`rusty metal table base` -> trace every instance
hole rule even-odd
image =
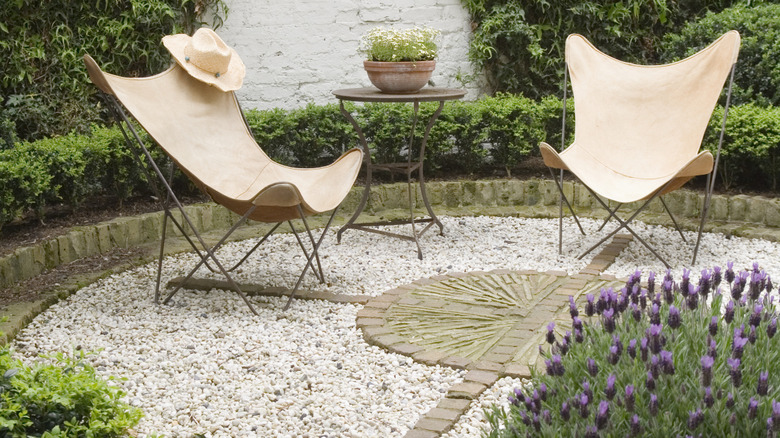
[[[341,227],[337,233],[337,242],[341,241],[342,234],[350,228],[416,242],[418,258],[422,260],[423,256],[419,238],[435,224],[439,227],[440,235],[444,235],[444,226],[436,216],[428,199],[423,171],[423,161],[428,138],[433,125],[443,109],[444,101],[461,98],[466,93],[461,90],[435,89],[425,89],[420,94],[402,95],[382,95],[370,89],[334,90],[334,95],[340,99],[340,111],[355,129],[364,152],[366,168],[366,183],[361,200],[355,212],[345,225]],[[386,102],[413,103],[413,117],[408,143],[408,158],[406,163],[372,164],[370,152],[364,133],[349,111],[344,108],[344,100],[364,102]],[[373,169],[406,174],[410,219],[364,223],[354,223],[367,205],[370,194]],[[427,123],[424,134],[420,143],[419,161],[412,161],[415,133],[419,116],[419,101],[435,101],[439,103],[438,107]],[[412,175],[417,172],[421,196],[429,217],[416,219],[414,213],[415,204],[412,193]],[[404,225],[409,223],[412,228],[411,235],[400,234],[368,227],[388,225]],[[416,224],[427,223],[418,233]]]

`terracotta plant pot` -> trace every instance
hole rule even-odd
[[[402,62],[390,62],[364,61],[364,67],[372,84],[385,93],[404,94],[413,93],[419,90],[425,86],[430,78],[435,67],[436,60],[428,61]]]

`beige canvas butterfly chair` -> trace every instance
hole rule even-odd
[[[165,200],[162,206],[165,211],[155,294],[155,302],[160,299],[160,278],[167,220],[171,220],[185,236],[184,223],[180,223],[172,213],[173,204],[200,245],[188,237],[190,243],[200,256],[200,261],[187,275],[185,282],[204,264],[213,271],[221,273],[254,313],[254,308],[229,273],[244,261],[282,222],[303,219],[311,244],[311,252],[307,251],[302,241],[298,238],[307,260],[285,307],[289,305],[315,257],[320,271],[314,270],[320,281],[324,281],[317,251],[338,207],[352,187],[362,164],[363,154],[358,148],[345,153],[329,166],[306,169],[286,167],[271,160],[255,142],[233,92],[225,92],[194,79],[176,64],[167,70],[154,76],[141,78],[126,78],[103,72],[90,56],[84,58],[91,81],[104,93],[119,122],[131,149],[137,152],[139,161],[145,158],[161,184],[159,198]],[[170,180],[155,162],[121,106],[126,109],[185,174],[217,203],[238,214],[242,217],[215,246],[209,247],[196,230],[170,185]],[[277,224],[236,266],[226,270],[215,253],[229,235],[246,219]],[[306,216],[331,211],[330,219],[318,240],[314,239],[306,221]],[[182,286],[177,286],[162,302],[167,303]]]
[[[615,59],[599,51],[581,35],[573,34],[567,38],[565,51],[566,75],[570,76],[575,105],[575,125],[574,142],[560,153],[546,143],[539,145],[545,164],[551,169],[567,170],[574,174],[608,212],[607,222],[611,217],[619,222],[619,226],[579,258],[605,242],[621,229],[626,229],[668,267],[668,263],[646,242],[637,235],[628,225],[651,201],[679,188],[696,175],[708,175],[705,199],[701,211],[699,231],[693,257],[695,262],[714,184],[731,91],[731,84],[740,44],[740,35],[735,31],[729,31],[709,46],[687,58],[671,64],[651,66],[635,65]],[[708,150],[700,151],[702,139],[725,82],[730,77],[720,138],[715,158]],[[625,220],[615,215],[620,205],[643,201],[639,208]],[[559,222],[559,252],[561,248],[563,202],[574,213],[562,190],[561,180],[556,178],[561,196],[561,218]],[[609,208],[605,199],[617,202],[617,208]],[[677,222],[663,203],[678,230]]]

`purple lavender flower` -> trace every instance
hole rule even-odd
[[[662,324],[651,324],[647,330],[646,335],[649,340],[649,346],[652,353],[657,354],[661,350],[662,344],[661,336],[662,334]]]
[[[640,342],[640,347],[641,359],[646,362],[648,358],[648,347],[649,341],[647,337],[643,337]]]
[[[774,430],[774,423],[771,417],[769,418],[767,418],[767,436],[771,436],[773,435],[772,433]]]
[[[634,414],[631,419],[630,422],[630,435],[628,436],[634,437],[639,436],[641,433],[641,424],[639,416],[636,414]]]
[[[673,304],[669,308],[669,312],[667,320],[667,324],[673,329],[679,328],[681,324],[681,316],[679,311]]]
[[[717,345],[715,340],[711,338],[710,337],[709,342],[708,355],[712,357],[713,359],[717,358]]]
[[[741,361],[737,358],[728,358],[727,363],[729,367],[730,375],[732,380],[732,384],[737,388],[741,386],[742,378],[742,373],[740,367]]]
[[[654,417],[658,414],[659,407],[659,404],[658,399],[656,394],[652,393],[650,395],[650,399],[648,409],[649,414]]]
[[[733,320],[735,312],[735,303],[732,299],[726,306],[724,316],[724,320],[728,323],[730,324]]]
[[[648,370],[645,384],[648,391],[653,391],[655,388],[655,379],[652,373],[653,372]]]
[[[578,317],[573,317],[572,320],[572,325],[573,329],[582,331],[583,329],[583,324],[582,320]]]
[[[759,272],[755,270],[750,274],[750,283],[748,288],[749,294],[751,300],[757,300],[759,297],[761,292],[765,286],[766,279],[766,275],[764,271]]]
[[[673,355],[670,351],[662,350],[659,354],[660,358],[661,366],[663,370],[664,374],[672,375],[675,373],[675,369],[673,359]]]
[[[758,402],[755,398],[751,397],[749,401],[748,410],[748,418],[753,419],[756,417],[758,409]]]
[[[735,301],[739,301],[741,299],[744,286],[741,282],[742,281],[740,276],[735,276],[731,285],[731,296]]]
[[[728,263],[727,261],[727,268],[725,274],[725,279],[730,285],[735,278],[735,275],[733,269],[733,262],[729,261]]]
[[[688,284],[688,293],[686,303],[689,309],[694,310],[698,307],[698,287],[696,287],[692,284]]]
[[[688,269],[683,268],[683,272],[681,281],[679,286],[681,291],[686,292],[689,290],[690,280],[690,272],[692,272]]]
[[[747,337],[738,336],[733,339],[732,348],[732,357],[736,359],[741,359],[744,349],[745,345],[750,341]]]
[[[702,373],[702,382],[703,386],[708,387],[711,385],[712,375],[712,371],[714,363],[714,358],[708,355],[704,355],[706,356],[702,356],[700,360]]]
[[[640,298],[639,302],[641,309],[645,309],[647,305],[647,294],[645,289],[642,289],[640,293]]]
[[[632,412],[634,409],[635,397],[634,390],[634,386],[629,384],[630,385],[626,385],[624,392],[625,392],[624,400],[625,406],[627,411]]]
[[[584,380],[582,384],[583,392],[588,398],[590,400],[594,400],[594,398],[592,390],[588,381]]]
[[[597,428],[593,425],[590,425],[586,427],[585,434],[585,438],[598,438],[599,436]]]
[[[552,366],[555,372],[556,377],[557,376],[563,376],[565,372],[565,368],[562,364],[560,355],[554,355],[552,358]]]
[[[770,321],[766,329],[767,335],[770,339],[776,334],[777,330],[777,317],[773,317]]]
[[[628,344],[627,351],[629,355],[632,359],[636,359],[636,346],[637,342],[636,339],[631,339]]]
[[[567,353],[569,349],[569,344],[568,342],[564,337],[560,343],[556,343],[555,346],[554,352],[560,353],[561,356],[565,356]]]
[[[587,301],[585,307],[585,313],[588,317],[592,316],[595,312],[594,295],[590,293],[586,295],[586,297]]]
[[[526,408],[529,412],[536,412],[536,406],[532,397],[526,395],[523,397],[523,401]]]
[[[619,360],[620,356],[618,353],[618,349],[616,345],[612,345],[609,347],[608,362],[612,365],[616,365]]]
[[[705,300],[708,295],[710,291],[712,274],[709,269],[705,269],[701,271],[698,285],[700,294]]]
[[[543,383],[539,385],[538,390],[539,395],[542,401],[546,401],[548,390],[547,385]]]
[[[765,291],[768,293],[766,294],[770,293],[773,289],[773,285],[771,279],[771,277],[768,273],[766,276]]]
[[[776,428],[780,428],[780,403],[778,403],[774,400],[773,399],[771,403],[772,409],[772,415],[771,417]]]
[[[759,326],[762,319],[763,313],[763,306],[759,303],[754,304],[754,309],[749,319],[749,325],[754,326]]]
[[[570,418],[570,406],[568,402],[563,402],[560,409],[560,413],[561,417],[564,421],[568,421]]]
[[[661,287],[663,294],[665,302],[670,303],[674,302],[674,295],[673,291],[675,287],[673,280],[663,280]]]
[[[540,431],[541,427],[541,421],[540,417],[538,413],[534,413],[533,415],[532,422],[533,426],[536,431]]]
[[[638,323],[641,319],[642,313],[637,304],[631,302],[630,306],[631,310],[631,314],[633,318]]]
[[[713,289],[717,288],[720,284],[722,280],[722,274],[721,267],[719,266],[715,266],[714,268],[713,266],[712,285]]]
[[[578,316],[579,314],[576,304],[574,300],[574,297],[570,295],[569,297],[570,313],[570,314],[572,318]]]
[[[576,329],[574,331],[574,338],[576,343],[580,343],[584,342],[584,336],[582,330]]]
[[[508,398],[508,400],[510,403],[511,404],[517,406],[519,405],[519,401],[513,396],[511,394]]]
[[[652,294],[653,293],[655,292],[655,274],[652,270],[648,275],[647,286],[648,284],[648,292]]]
[[[587,418],[589,414],[588,410],[588,406],[589,398],[586,394],[581,394],[579,397],[579,412],[581,417],[583,418]]]
[[[729,392],[727,396],[726,405],[727,408],[732,409],[735,405],[735,400],[733,395],[732,392]]]
[[[653,355],[650,359],[650,365],[649,369],[652,373],[654,378],[659,378],[661,370],[660,363],[660,359],[658,355]]]
[[[553,344],[554,343],[556,339],[554,334],[555,322],[550,322],[547,326],[547,332],[546,339],[549,344]]]
[[[705,393],[703,398],[703,402],[706,407],[712,407],[715,401],[715,400],[712,393],[711,387],[707,386],[705,389]]]
[[[597,413],[595,419],[596,427],[600,430],[605,428],[608,422],[609,412],[609,402],[602,400],[599,404]]]
[[[596,377],[599,371],[598,366],[593,358],[588,358],[587,361],[587,368],[588,372],[592,377]]]
[[[760,373],[758,382],[757,387],[757,394],[761,396],[767,395],[768,391],[768,371],[764,371]]]
[[[712,316],[708,327],[709,333],[712,336],[716,336],[718,329],[718,324],[719,320],[717,316]]]
[[[616,380],[616,376],[612,373],[608,378],[606,384],[606,386],[604,392],[607,399],[612,400],[616,394],[616,390],[615,386]]]
[[[616,325],[613,317],[614,313],[614,310],[610,308],[611,309],[606,309],[602,312],[603,322],[603,327],[608,333],[612,333],[615,329]]]
[[[696,411],[689,411],[689,417],[687,425],[690,430],[695,430],[700,424],[703,420],[703,415],[701,409],[697,409]]]
[[[660,307],[655,303],[653,303],[650,308],[650,320],[651,324],[661,324],[660,313]]]
[[[552,424],[552,420],[551,411],[546,409],[543,411],[542,412],[541,417],[544,422],[548,424]]]
[[[531,420],[528,416],[525,411],[520,411],[521,418],[523,423],[528,426],[532,425],[531,424]]]
[[[748,340],[751,344],[755,344],[755,343],[757,339],[757,333],[756,326],[751,325],[750,328],[748,336]]]

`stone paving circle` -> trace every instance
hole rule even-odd
[[[555,330],[561,335],[571,328],[571,319],[568,313],[568,296],[581,303],[587,293],[598,293],[602,288],[621,287],[626,281],[601,274],[630,242],[631,235],[617,235],[580,273],[572,275],[557,271],[546,272],[497,270],[488,272],[455,273],[419,280],[388,291],[368,301],[363,309],[358,312],[356,323],[367,342],[410,357],[424,364],[439,365],[468,370],[462,383],[453,386],[436,408],[425,414],[407,434],[408,438],[436,437],[448,431],[481,393],[503,376],[529,378],[531,366],[539,360],[539,345],[543,344],[548,322],[556,322]]]

